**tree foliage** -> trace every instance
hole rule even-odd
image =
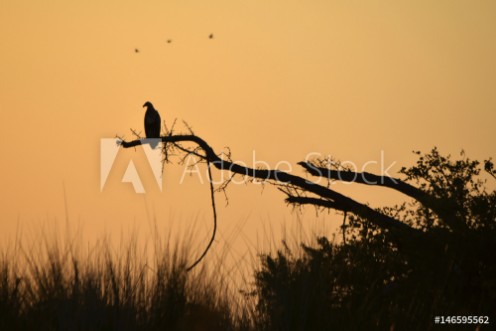
[[[420,240],[414,240],[405,245],[390,238],[388,230],[360,216],[351,215],[345,229],[346,243],[332,244],[320,237],[315,248],[302,246],[302,256],[298,257],[287,248],[274,255],[262,255],[262,267],[257,271],[256,284],[259,301],[258,309],[268,330],[353,329],[383,330],[392,328],[425,330],[433,327],[435,315],[492,315],[496,306],[496,261],[493,256],[496,251],[496,191],[487,191],[485,181],[481,179],[481,167],[480,162],[468,159],[462,151],[460,160],[454,160],[449,156],[442,156],[436,148],[424,155],[417,151],[418,159],[415,165],[400,171],[408,182],[413,182],[430,200],[426,204],[434,207],[437,212],[415,199],[409,203],[376,210],[423,232]],[[493,171],[490,159],[485,164],[484,170],[492,175]],[[447,215],[457,220],[446,219]]]

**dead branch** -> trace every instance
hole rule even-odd
[[[448,208],[446,208],[446,201],[438,199],[419,189],[405,182],[400,179],[387,176],[380,176],[366,172],[355,172],[350,170],[330,169],[317,166],[310,162],[299,162],[298,165],[302,166],[310,175],[347,182],[351,182],[368,185],[374,185],[386,187],[393,189],[415,199],[423,205],[433,211],[449,226],[453,229],[465,229],[467,225]]]
[[[207,143],[201,138],[193,134],[188,135],[172,135],[161,137],[162,141],[166,143],[192,142],[198,145],[206,153],[202,157],[211,164],[220,170],[226,170],[240,175],[280,184],[284,184],[318,196],[321,198],[297,197],[288,196],[287,202],[298,204],[306,204],[310,203],[319,206],[350,212],[383,228],[409,235],[417,235],[421,232],[396,219],[381,213],[367,206],[337,192],[329,188],[322,186],[298,176],[292,175],[281,170],[257,169],[246,167],[231,161],[221,159]],[[132,141],[122,141],[121,144],[124,148],[129,148],[142,144],[142,140],[134,140]]]

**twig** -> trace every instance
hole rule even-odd
[[[135,130],[131,128],[130,129],[134,136],[138,139],[142,139],[141,135],[141,131],[139,132],[138,132]]]

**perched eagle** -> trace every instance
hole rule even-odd
[[[158,112],[148,100],[143,106],[148,108],[145,114],[144,124],[146,136],[146,138],[160,138],[161,120],[160,116]],[[150,144],[151,147],[154,148],[158,145],[156,144]]]

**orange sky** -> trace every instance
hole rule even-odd
[[[463,148],[472,159],[495,158],[494,129],[496,115],[496,2],[492,1],[244,1],[88,1],[84,2],[4,0],[0,1],[0,118],[2,143],[0,173],[1,216],[0,231],[3,237],[13,237],[18,226],[26,231],[34,224],[65,220],[64,187],[69,220],[93,236],[144,226],[154,217],[162,228],[196,219],[198,231],[208,237],[211,225],[208,185],[199,185],[195,175],[179,183],[184,167],[171,165],[165,167],[163,193],[158,189],[140,151],[121,150],[104,190],[100,193],[100,139],[121,135],[132,139],[129,128],[143,130],[144,102],[150,100],[169,124],[176,118],[186,121],[219,152],[229,145],[234,159],[252,165],[252,155],[274,167],[281,160],[294,165],[313,152],[355,162],[359,167],[368,161],[379,161],[383,150],[386,165],[396,162],[391,174],[413,161],[412,149],[428,150],[435,145],[444,153],[456,154]],[[217,246],[237,241],[258,245],[271,226],[277,233],[282,225],[291,230],[297,216],[283,203],[283,195],[272,187],[233,185],[229,190],[230,204],[226,208],[222,195],[218,195],[220,236]],[[346,186],[337,188],[375,206],[403,199],[382,189]],[[147,194],[136,194],[130,184],[120,182],[130,159],[142,177]],[[332,228],[337,216],[321,215],[315,226]],[[309,207],[300,214],[304,224],[312,223],[316,212]],[[379,172],[379,166],[366,169]]]

